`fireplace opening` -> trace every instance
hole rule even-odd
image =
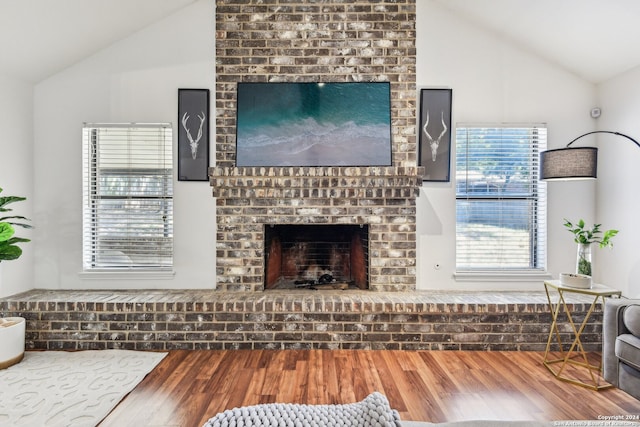
[[[264,290],[301,288],[318,289],[346,289],[351,288],[368,289],[368,240],[369,242],[368,225],[296,225],[281,224],[277,225],[265,225],[265,261]]]

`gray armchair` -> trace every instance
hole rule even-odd
[[[603,368],[603,375],[605,380],[634,397],[640,400],[640,299],[605,299],[603,326],[603,348],[602,352]]]

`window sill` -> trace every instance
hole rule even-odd
[[[476,271],[470,272],[455,272],[453,276],[456,281],[465,282],[535,282],[551,279],[552,275],[546,271],[542,272],[527,271],[515,272],[506,272],[496,271],[484,272]]]
[[[160,271],[146,270],[141,271],[129,270],[120,271],[118,270],[102,270],[89,270],[78,273],[79,277],[83,279],[87,279],[91,280],[95,279],[100,280],[104,279],[143,280],[172,280],[175,276],[175,270],[164,270]]]

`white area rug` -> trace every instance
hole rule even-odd
[[[55,351],[39,352],[26,352],[22,362],[0,372],[0,426],[56,426],[96,426],[167,354],[162,353],[122,350],[93,350],[74,352]]]

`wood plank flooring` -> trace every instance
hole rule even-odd
[[[236,351],[172,351],[99,426],[104,427],[123,427],[162,426],[199,427],[217,413],[235,407],[262,403],[283,402],[314,404],[336,404],[360,401],[374,390],[386,395],[392,408],[398,410],[402,419],[438,422],[477,419],[516,420],[597,420],[602,416],[631,415],[640,416],[640,401],[617,389],[594,391],[556,380],[542,364],[543,353],[533,352],[393,351],[361,350],[240,350]]]

